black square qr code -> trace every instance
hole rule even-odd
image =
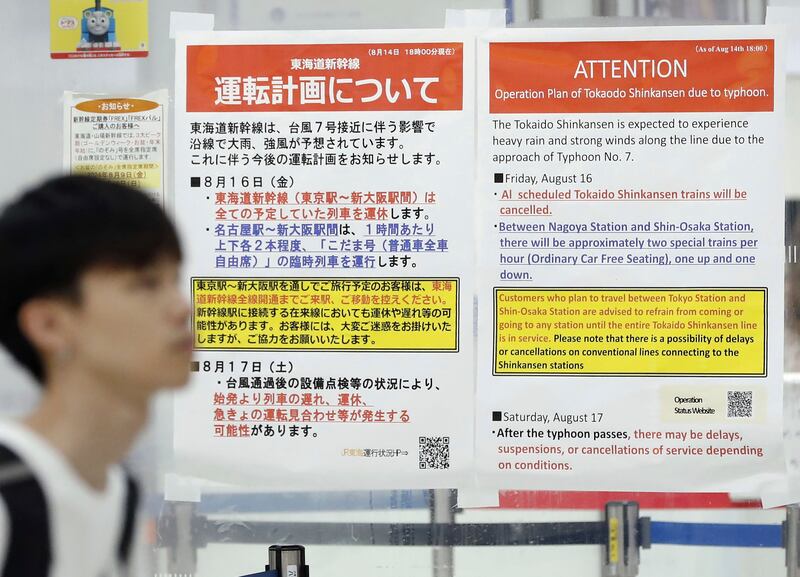
[[[448,469],[450,466],[450,437],[419,437],[419,469]]]
[[[727,391],[727,414],[728,418],[753,417],[753,391]]]

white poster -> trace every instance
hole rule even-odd
[[[140,188],[163,206],[164,200],[166,133],[166,113],[168,94],[165,89],[134,97],[114,97],[107,95],[64,92],[64,169],[73,174],[88,174]]]
[[[176,215],[188,250],[187,283],[194,307],[196,373],[189,389],[176,399],[174,441],[179,473],[234,482],[301,488],[448,488],[462,484],[473,458],[473,303],[474,45],[458,32],[373,31],[326,33],[186,33],[177,37],[176,94]]]
[[[782,471],[783,202],[781,161],[784,100],[782,51],[771,27],[496,31],[478,43],[479,299],[477,461],[482,484],[493,487],[580,490],[696,491],[754,491],[771,475]]]

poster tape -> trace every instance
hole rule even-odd
[[[500,506],[500,495],[498,490],[469,488],[467,489],[458,489],[457,496],[457,506],[462,509],[471,508],[495,508]]]
[[[787,31],[786,68],[788,74],[800,75],[800,7],[794,6],[767,6],[765,24],[771,24],[784,25]]]

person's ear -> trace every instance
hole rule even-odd
[[[49,358],[63,359],[72,356],[74,328],[75,324],[73,307],[63,299],[42,297],[29,300],[19,309],[18,322],[22,333],[42,356]]]

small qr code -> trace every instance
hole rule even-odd
[[[727,396],[727,414],[728,418],[747,417],[753,417],[753,391],[728,391]]]
[[[450,465],[450,437],[419,437],[419,469],[449,469]]]

